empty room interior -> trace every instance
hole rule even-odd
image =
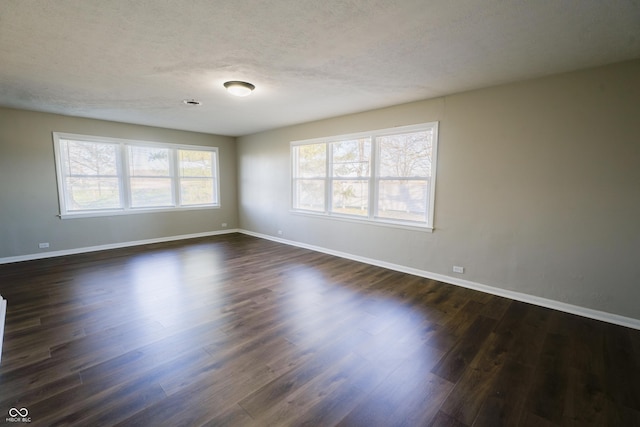
[[[0,0],[0,425],[59,426],[640,426],[640,3],[636,1],[525,2],[513,1],[190,1]]]

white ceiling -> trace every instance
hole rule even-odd
[[[556,73],[591,67],[640,57],[640,0],[249,0],[221,1],[207,0],[0,0],[0,106],[235,136],[268,129]],[[255,93],[245,98],[233,98],[221,86],[226,80],[246,80],[256,85]],[[181,100],[194,98],[204,104],[198,108],[184,105]]]

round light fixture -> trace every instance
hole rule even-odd
[[[228,81],[224,83],[224,85],[228,92],[235,96],[243,97],[251,94],[255,87],[253,84],[247,82],[239,81]]]

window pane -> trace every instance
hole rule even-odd
[[[213,170],[215,162],[214,159],[214,152],[210,151],[182,150],[179,150],[179,165],[180,175],[183,177],[213,177]]]
[[[337,142],[331,143],[332,151],[332,168],[334,177],[366,177],[370,176],[370,165],[371,143],[370,138],[361,138],[361,139]]]
[[[322,177],[326,176],[326,143],[320,143],[318,144],[312,144],[297,146],[294,147],[294,177],[301,178],[305,178]]]
[[[117,156],[118,146],[114,144],[88,142],[68,140],[61,140],[61,149],[65,168],[69,175],[112,176],[117,176]]]
[[[119,182],[117,178],[80,178],[68,177],[66,180],[66,207],[68,211],[86,210],[109,209],[120,208],[120,197]]]
[[[325,211],[325,206],[324,202],[325,196],[325,184],[324,180],[294,180],[294,208],[317,211]]]
[[[171,178],[130,178],[131,194],[131,207],[150,207],[169,206],[173,205],[172,194],[171,188],[172,184]]]
[[[427,203],[428,199],[429,184],[429,180],[379,180],[378,211],[377,216],[381,218],[411,221],[426,221]]]
[[[339,181],[333,181],[332,196],[332,212],[344,214],[364,216],[368,216],[368,192],[369,180],[341,180]]]
[[[165,177],[170,176],[170,172],[169,149],[153,147],[129,146],[129,163],[131,176],[161,176]]]
[[[215,181],[216,153],[212,151],[198,150],[178,150],[178,166],[180,177],[180,197],[181,205],[187,206],[192,205],[206,205],[217,204],[218,200],[218,196],[216,193]]]
[[[432,131],[424,131],[397,135],[383,136],[376,138],[379,145],[379,167],[378,176],[383,177],[431,177]]]
[[[213,204],[217,202],[217,197],[214,197],[214,183],[213,179],[205,178],[183,178],[180,183],[181,201],[181,205],[196,205]]]

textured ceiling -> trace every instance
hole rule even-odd
[[[263,0],[257,1],[159,0],[0,0],[0,105],[17,108],[228,135],[242,135],[286,125],[372,109],[508,82],[627,60],[640,57],[640,0],[564,0],[560,1],[482,0]],[[257,85],[253,95],[236,99],[225,92],[221,83],[228,80],[245,80]],[[204,103],[199,107],[188,107],[180,101],[193,98]]]

